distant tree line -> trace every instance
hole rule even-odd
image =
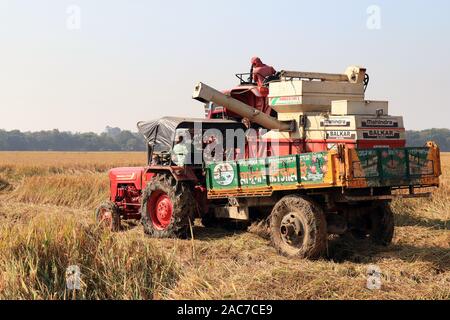
[[[58,130],[31,132],[23,132],[16,130],[10,131],[0,130],[0,150],[3,151],[146,151],[145,143],[143,138],[140,134],[107,126],[103,133],[99,134],[93,133],[80,133],[62,132]],[[429,140],[435,141],[440,147],[442,151],[450,152],[450,129],[429,129],[421,131],[407,131],[406,135],[408,146],[422,146]]]
[[[0,130],[0,150],[5,151],[141,151],[146,150],[144,139],[140,134],[116,128],[106,127],[105,131],[101,134],[91,133],[80,133],[62,132],[58,130],[31,132],[23,132],[16,130],[10,131]]]
[[[421,131],[406,131],[407,146],[422,146],[428,141],[433,141],[438,144],[441,150],[445,152],[450,152],[450,129],[429,129]]]

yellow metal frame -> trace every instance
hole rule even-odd
[[[366,178],[355,178],[353,173],[351,163],[358,160],[355,149],[344,149],[344,152],[340,153],[331,150],[328,154],[328,161],[329,169],[324,178],[324,183],[316,184],[299,184],[283,186],[273,186],[253,188],[239,188],[215,190],[208,191],[208,198],[213,199],[231,197],[250,197],[271,196],[273,192],[280,191],[308,190],[341,187],[349,189],[365,188],[370,187]],[[435,187],[439,186],[439,178],[442,174],[440,158],[440,150],[436,144],[429,142],[426,146],[430,148],[428,156],[428,160],[433,161],[433,171],[435,173],[431,176],[422,176],[420,179],[420,184],[413,186],[419,188],[424,186],[429,187]],[[411,186],[406,185],[403,187],[407,188]]]

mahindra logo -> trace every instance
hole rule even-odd
[[[345,119],[328,119],[321,121],[321,126],[342,126],[346,127],[350,126],[350,121]]]
[[[385,119],[367,119],[362,121],[362,126],[365,127],[398,127],[398,121],[396,121]]]

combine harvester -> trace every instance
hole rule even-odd
[[[361,239],[368,238],[381,245],[388,245],[392,240],[394,229],[393,214],[388,204],[395,198],[429,197],[431,193],[423,191],[425,187],[438,187],[441,173],[439,148],[432,142],[423,147],[405,148],[405,131],[402,117],[389,115],[388,101],[365,101],[365,90],[369,81],[364,68],[349,67],[344,74],[331,74],[283,71],[254,83],[252,73],[249,80],[244,80],[245,74],[237,75],[241,82],[238,87],[223,93],[199,82],[192,97],[205,103],[207,119],[164,118],[157,121],[139,123],[138,127],[149,143],[148,166],[137,168],[119,168],[110,170],[111,188],[111,199],[97,210],[97,220],[116,230],[120,227],[120,219],[141,219],[147,234],[156,237],[186,236],[191,221],[198,216],[205,226],[245,227],[254,220],[268,219],[273,244],[281,254],[293,257],[318,258],[325,252],[328,234],[350,234]],[[218,139],[203,139],[212,130],[226,136],[229,131],[243,132],[248,128],[253,128],[254,135],[246,134],[244,145],[234,146],[230,156],[230,149],[222,148],[223,153],[211,159],[204,158],[206,148],[218,144]],[[187,149],[179,148],[183,143],[178,137],[182,133],[198,134],[199,127],[203,138],[199,142],[194,138]]]

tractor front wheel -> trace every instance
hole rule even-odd
[[[142,195],[141,218],[145,233],[156,238],[163,238],[186,237],[188,234],[190,221],[193,219],[195,208],[194,198],[189,187],[186,183],[176,181],[173,176],[166,174],[158,174],[149,182]]]
[[[103,203],[97,208],[95,213],[96,219],[97,224],[112,231],[116,232],[120,230],[121,220],[119,209],[114,202],[109,201]]]
[[[271,239],[274,246],[281,254],[290,257],[315,259],[320,257],[326,249],[327,231],[326,219],[322,209],[307,197],[295,195],[288,195],[281,199],[274,207],[270,219],[270,227]]]

